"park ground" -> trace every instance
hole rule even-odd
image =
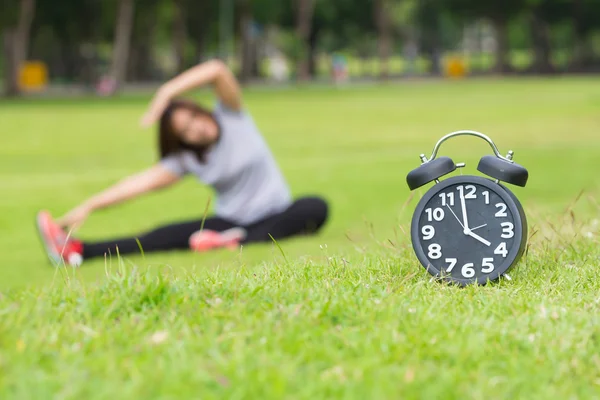
[[[90,261],[77,270],[51,268],[34,232],[34,214],[42,207],[59,216],[90,195],[156,161],[155,131],[139,129],[138,122],[150,98],[139,95],[116,98],[27,99],[0,103],[0,120],[3,142],[0,148],[0,213],[2,267],[0,271],[0,398],[325,398],[597,398],[600,391],[600,327],[599,230],[600,82],[596,77],[403,82],[385,85],[248,89],[244,99],[279,162],[295,195],[321,193],[331,204],[330,220],[321,235],[205,254],[182,252],[138,255]],[[525,207],[532,235],[528,252],[507,280],[486,287],[451,288],[431,281],[414,256],[407,234],[411,213],[425,189],[409,192],[405,176],[445,133],[462,129],[478,130],[490,136],[503,153],[513,149],[516,161],[530,170],[526,188],[512,188]],[[136,233],[168,221],[198,217],[210,203],[210,192],[190,178],[175,187],[92,215],[75,235],[90,240]],[[478,159],[492,150],[485,142],[468,136],[446,142],[440,152],[468,165],[463,173],[475,173]],[[195,97],[210,102],[209,92],[199,92]]]

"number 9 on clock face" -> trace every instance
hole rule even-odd
[[[525,214],[519,201],[507,188],[491,180],[476,176],[457,176],[445,180],[432,186],[416,207],[411,226],[411,239],[417,258],[430,274],[461,285],[474,283],[483,284],[497,279],[517,263],[523,252],[526,244],[527,226]]]

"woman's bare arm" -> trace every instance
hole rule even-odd
[[[241,110],[241,91],[239,83],[229,68],[221,61],[216,59],[202,63],[187,70],[163,84],[159,89],[153,99],[147,112],[142,119],[142,126],[148,126],[156,122],[160,117],[163,111],[172,99],[195,88],[210,84],[213,88],[219,100],[230,109],[237,110]]]
[[[168,170],[160,164],[156,164],[148,169],[136,174],[127,177],[101,192],[89,198],[80,205],[67,213],[56,221],[62,226],[69,226],[80,225],[87,217],[91,212],[120,203],[138,196],[145,193],[169,186],[179,180],[180,178]]]

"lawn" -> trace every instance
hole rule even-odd
[[[44,207],[58,216],[104,187],[151,164],[156,158],[154,131],[137,128],[148,98],[128,96],[120,99],[28,100],[1,103],[0,191],[3,267],[0,271],[0,398],[325,398],[597,398],[600,391],[600,294],[598,241],[600,128],[600,80],[593,77],[522,80],[422,81],[379,86],[247,89],[245,102],[265,136],[296,195],[316,193],[326,196],[331,203],[331,219],[320,236],[201,254],[178,252],[140,255],[86,262],[78,271],[50,268],[34,231],[34,212]],[[419,164],[419,153],[430,154],[436,141],[446,133],[461,129],[478,130],[490,136],[503,153],[513,149],[516,161],[530,170],[528,186],[513,189],[525,207],[533,235],[528,253],[507,279],[491,286],[460,289],[432,282],[414,257],[407,232],[413,207],[426,188],[410,193],[405,175]],[[88,240],[136,233],[173,220],[198,217],[204,210],[211,193],[191,178],[174,187],[92,215],[75,235]],[[474,173],[479,157],[492,151],[486,143],[469,136],[445,142],[440,152],[468,165],[462,173]],[[205,91],[196,98],[210,100]]]

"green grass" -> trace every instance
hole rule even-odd
[[[598,233],[598,157],[600,153],[600,82],[596,79],[553,79],[423,82],[346,88],[250,89],[244,97],[296,194],[319,193],[330,199],[332,218],[320,236],[245,247],[239,252],[219,251],[206,254],[179,252],[139,255],[87,262],[78,270],[54,270],[47,263],[34,231],[34,212],[45,207],[58,216],[88,196],[155,161],[154,133],[136,127],[148,98],[20,101],[0,104],[3,143],[0,147],[0,191],[3,266],[0,276],[0,398],[338,398],[599,398],[600,389],[600,295]],[[530,180],[526,188],[513,188],[525,207],[534,234],[527,255],[507,279],[491,286],[460,289],[432,282],[413,254],[407,232],[412,211],[424,189],[411,194],[405,184],[406,173],[419,165],[419,153],[429,154],[440,136],[458,129],[476,129],[491,136],[503,153],[514,149],[516,161],[530,169]],[[190,179],[174,188],[92,215],[77,235],[89,240],[135,233],[175,219],[193,218],[202,214],[210,192]],[[458,138],[443,145],[441,153],[468,164],[464,173],[474,173],[477,160],[492,149],[476,138]]]

